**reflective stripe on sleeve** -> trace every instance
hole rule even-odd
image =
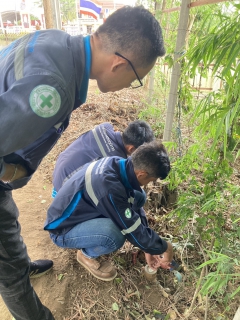
[[[135,198],[132,197],[128,198],[128,203],[134,204],[134,199]]]
[[[62,184],[62,186],[76,173],[81,170],[84,165],[83,165],[79,167],[72,172],[67,176],[66,177],[63,181]]]
[[[96,163],[97,162],[92,162],[88,167],[85,174],[85,178],[86,190],[89,196],[95,205],[97,206],[99,201],[98,200],[93,190],[91,179],[91,175],[92,171],[93,168]]]
[[[93,134],[97,144],[101,152],[103,157],[107,157],[107,155],[101,142],[99,138],[95,128],[93,129],[92,130]]]
[[[54,126],[55,129],[59,129],[63,122],[61,122],[57,124]]]
[[[15,76],[16,80],[19,80],[24,77],[23,76],[24,62],[25,48],[29,40],[30,34],[29,36],[25,36],[21,41],[17,47],[16,50],[14,61],[14,66]]]
[[[140,216],[136,221],[130,228],[122,230],[121,233],[124,235],[128,234],[134,231],[141,225],[141,221]]]

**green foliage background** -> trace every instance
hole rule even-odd
[[[240,105],[240,6],[236,1],[216,4],[216,5],[198,7],[190,10],[189,27],[191,31],[187,34],[186,45],[183,49],[184,53],[181,59],[182,73],[179,85],[178,99],[172,142],[165,143],[172,159],[172,168],[168,181],[170,190],[177,189],[179,194],[177,206],[169,215],[169,219],[174,221],[175,227],[174,232],[185,239],[186,243],[193,243],[195,250],[203,247],[202,263],[197,267],[203,270],[204,277],[197,285],[197,290],[201,290],[202,294],[223,301],[227,312],[230,307],[230,299],[234,303],[235,296],[240,290],[238,283],[240,275],[239,271],[240,259],[240,207],[239,203],[240,189],[236,177],[236,170],[238,166],[240,130],[239,117]],[[153,127],[157,132],[158,137],[162,137],[164,126],[164,116],[167,104],[170,80],[162,71],[165,63],[170,69],[173,64],[173,57],[177,34],[179,10],[166,15],[159,10],[155,15],[161,23],[167,53],[164,59],[160,59],[155,69],[155,93],[153,99],[147,103],[146,109],[140,112],[140,116],[149,121],[153,121]],[[199,72],[202,78],[207,78],[210,67],[214,77],[221,80],[222,88],[217,91],[213,91],[201,97],[197,91],[192,88],[190,81]],[[181,1],[173,1],[167,0],[165,9],[180,6]],[[226,293],[226,289],[229,283],[233,283],[235,290],[231,293]],[[154,12],[155,2],[148,1],[149,8]],[[183,128],[189,132],[189,136],[183,136],[182,132]]]

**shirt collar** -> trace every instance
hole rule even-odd
[[[83,38],[84,42],[85,60],[85,65],[83,78],[79,93],[79,98],[81,101],[81,103],[85,103],[87,96],[88,86],[90,74],[91,66],[91,61],[92,59],[90,41],[90,35],[87,36]]]
[[[131,159],[131,157],[130,157],[126,159],[121,159],[119,162],[120,169],[120,173],[122,181],[125,187],[125,188],[130,189],[139,190],[137,191],[142,191],[136,176]]]

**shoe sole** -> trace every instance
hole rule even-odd
[[[52,270],[53,267],[52,267],[47,270],[41,273],[32,275],[33,276],[29,275],[30,279],[38,278],[46,274],[51,270]]]
[[[117,271],[116,273],[113,277],[109,278],[105,279],[107,278],[102,278],[96,275],[92,272],[90,268],[80,261],[79,260],[77,256],[77,261],[86,269],[96,278],[103,281],[112,281],[117,275]]]

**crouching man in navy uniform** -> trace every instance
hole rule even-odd
[[[170,170],[170,162],[164,146],[159,142],[154,141],[141,145],[127,160],[120,157],[107,157],[86,164],[77,172],[67,179],[56,195],[48,211],[44,229],[50,231],[50,236],[54,243],[60,247],[66,248],[77,249],[77,261],[97,278],[105,281],[109,281],[115,278],[117,274],[115,267],[109,262],[99,262],[97,258],[102,255],[115,251],[123,245],[126,239],[144,251],[147,263],[151,268],[156,269],[160,266],[169,269],[173,256],[172,245],[159,237],[157,233],[148,227],[147,220],[143,209],[138,207],[134,199],[134,191],[143,192],[140,187],[158,179],[166,178]],[[58,165],[55,169],[58,175]]]
[[[53,174],[53,183],[56,191],[58,191],[66,180],[77,171],[85,164],[94,160],[109,156],[117,156],[125,158],[133,153],[138,147],[144,143],[150,142],[154,140],[154,134],[149,124],[141,120],[137,120],[129,123],[129,124],[122,133],[118,131],[114,131],[112,124],[108,123],[103,123],[96,126],[92,130],[88,131],[83,134],[66,148],[59,156],[56,162],[56,168]]]

